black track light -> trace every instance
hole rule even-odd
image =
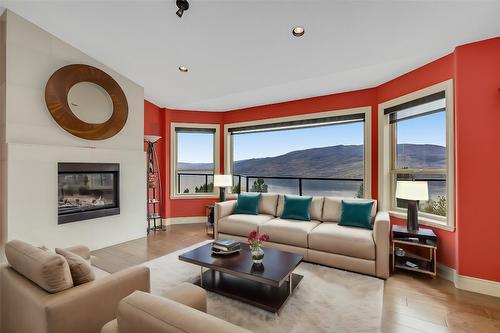
[[[177,10],[176,14],[180,19],[183,15],[184,11],[188,10],[189,8],[189,4],[187,0],[176,0],[176,4],[179,9]]]

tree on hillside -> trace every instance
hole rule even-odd
[[[356,198],[363,198],[364,196],[364,183],[361,183],[358,189],[356,196]]]
[[[189,193],[189,189],[187,188],[182,192],[185,193]]]
[[[232,188],[231,193],[240,193],[241,191],[240,184],[238,183],[239,184],[235,184]]]
[[[251,190],[251,192],[255,192],[266,193],[268,192],[268,186],[269,185],[265,184],[264,179],[260,178],[259,178],[253,183]]]
[[[429,200],[426,204],[422,209],[422,211],[428,213],[441,216],[446,216],[447,214],[447,205],[446,196],[438,196],[437,200]]]
[[[209,184],[204,184],[199,187],[195,187],[195,193],[206,193],[213,192],[213,183],[207,183]]]

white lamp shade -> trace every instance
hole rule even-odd
[[[415,200],[424,201],[429,200],[428,183],[424,181],[397,181],[396,190],[396,198],[407,200]]]
[[[214,175],[214,186],[217,187],[227,187],[232,186],[233,179],[232,175],[218,174],[220,175]]]
[[[150,135],[146,135],[145,134],[144,139],[146,142],[154,143],[158,141],[161,137],[161,136]]]

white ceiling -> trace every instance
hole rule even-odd
[[[3,1],[3,5],[140,84],[144,86],[147,99],[161,106],[178,109],[221,111],[371,87],[382,83],[451,52],[457,45],[500,35],[500,1],[342,1],[228,0],[224,1],[190,0],[191,7],[180,20],[176,15],[175,0],[151,1]],[[303,25],[307,31],[302,38],[292,37],[291,30],[294,25]],[[189,66],[189,73],[181,73],[177,68],[181,65]]]

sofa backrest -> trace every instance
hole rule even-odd
[[[278,216],[276,214],[278,203],[278,196],[280,196],[276,193],[261,193],[258,210],[259,208],[259,214],[265,214],[274,216]]]
[[[148,332],[153,333],[202,333],[207,332],[230,333],[251,333],[251,332],[225,321],[167,298],[162,297],[139,291],[136,291],[123,299],[119,304],[117,314],[117,320],[119,332],[124,333]]]
[[[311,220],[315,220],[325,222],[339,222],[341,215],[342,200],[365,202],[374,202],[371,214],[372,219],[374,218],[377,212],[377,200],[357,198],[339,197],[333,197],[313,196],[310,211]],[[259,214],[263,214],[272,215],[278,217],[282,215],[284,207],[284,194],[272,193],[261,193],[259,204]]]
[[[345,198],[343,197],[324,197],[323,212],[322,216],[321,221],[326,222],[339,222],[340,220],[342,208],[342,200],[356,201],[363,202],[374,202],[372,209],[371,216],[372,220],[375,216],[377,211],[377,201],[372,199]]]

